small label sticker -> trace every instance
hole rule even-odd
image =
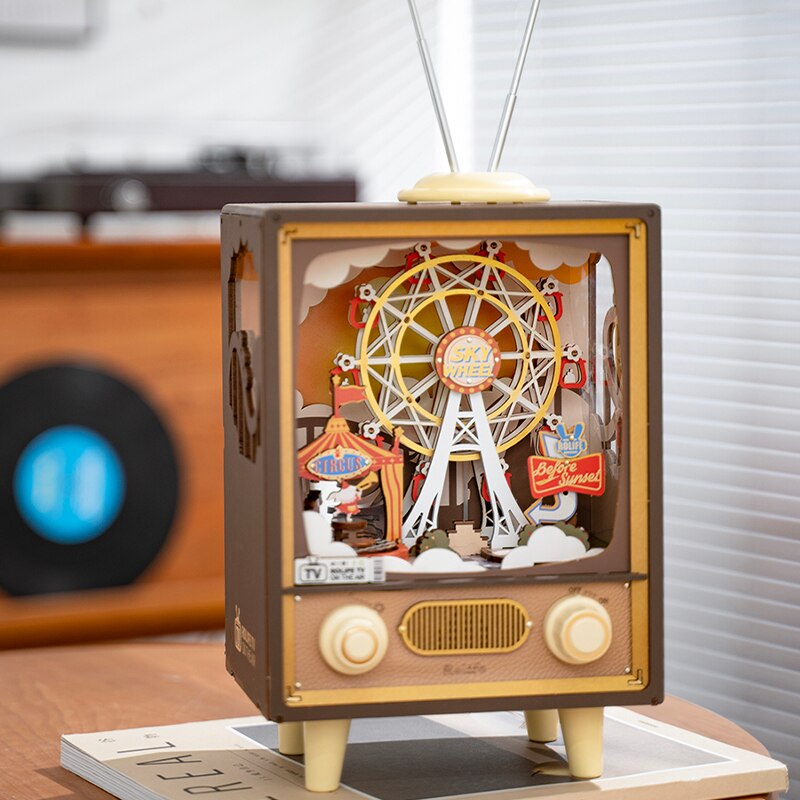
[[[295,560],[295,585],[331,584],[354,584],[377,583],[385,582],[385,572],[382,558],[378,557],[370,558],[351,557],[347,558],[324,558],[312,556]]]
[[[252,634],[241,622],[241,611],[239,606],[235,604],[234,639],[234,646],[237,652],[242,653],[251,665],[255,667],[256,657],[255,651],[256,647],[256,642],[255,638]]]

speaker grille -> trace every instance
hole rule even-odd
[[[407,647],[415,653],[426,656],[464,654],[505,653],[519,648],[527,638],[530,628],[530,620],[524,607],[515,601],[504,599],[487,599],[489,600],[431,601],[416,604],[407,610],[401,622],[399,632]]]

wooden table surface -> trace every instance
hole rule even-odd
[[[163,643],[132,643],[0,652],[0,797],[4,800],[109,800],[109,795],[59,766],[60,734],[160,725],[256,714],[257,710],[226,672],[221,644]],[[637,711],[735,746],[766,754],[764,747],[742,729],[722,717],[678,699],[670,698],[660,707],[637,707]]]

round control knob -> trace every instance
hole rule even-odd
[[[612,624],[609,614],[601,604],[592,598],[581,595],[573,595],[559,600],[551,606],[545,617],[543,629],[546,643],[551,652],[560,660],[569,664],[585,664],[599,659],[610,647],[612,636]]]
[[[366,606],[353,604],[341,607],[332,612],[324,619],[319,631],[319,645],[322,656],[328,665],[337,672],[348,675],[354,675],[366,673],[378,665],[385,655],[388,643],[388,633],[385,623],[377,612]]]

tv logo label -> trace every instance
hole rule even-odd
[[[382,582],[385,580],[385,571],[383,567],[383,559],[379,557],[369,558],[348,557],[340,558],[323,558],[310,556],[295,560],[295,584],[300,585],[331,584],[356,584]]]
[[[298,582],[307,584],[326,583],[329,573],[327,566],[319,562],[312,562],[298,564]]]

